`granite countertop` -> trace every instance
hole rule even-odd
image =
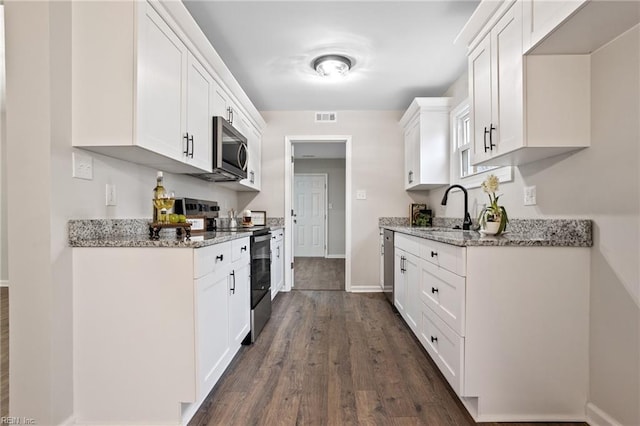
[[[161,229],[159,241],[149,239],[148,219],[97,219],[95,220],[69,220],[68,225],[68,242],[70,247],[148,247],[183,248],[200,248],[253,235],[250,231],[222,232],[210,232],[202,234],[192,234],[191,239],[177,238],[174,229]],[[279,222],[269,223],[273,229],[285,228]]]
[[[483,235],[476,231],[452,230],[452,226],[460,225],[453,220],[434,221],[434,227],[410,227],[407,220],[403,221],[399,218],[380,218],[379,224],[381,228],[457,246],[527,246],[570,247],[589,247],[593,246],[592,233],[592,224],[590,220],[552,219],[512,219],[509,224],[506,233],[498,236]]]

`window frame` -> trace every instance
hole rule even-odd
[[[473,132],[470,127],[468,134],[469,139],[464,145],[459,145],[461,122],[468,119],[471,127],[471,106],[468,98],[461,102],[454,108],[450,111],[450,131],[451,135],[450,142],[451,153],[450,160],[450,182],[453,184],[457,183],[468,189],[479,187],[489,174],[493,174],[499,179],[500,183],[504,183],[513,181],[513,166],[494,166],[484,170],[477,171],[476,166],[472,166],[473,172],[465,176],[461,176],[462,164],[462,152],[468,150],[469,152],[469,161],[471,166],[473,161]]]

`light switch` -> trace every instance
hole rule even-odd
[[[536,186],[527,186],[529,187],[524,187],[524,204],[525,206],[536,205],[537,201]]]
[[[356,199],[359,200],[366,200],[367,196],[366,194],[366,190],[357,190],[356,193]]]
[[[116,188],[115,184],[106,184],[106,206],[116,206],[117,204],[117,197]]]
[[[74,151],[72,154],[72,177],[82,179],[89,180],[93,179],[93,160],[91,156],[82,152]]]

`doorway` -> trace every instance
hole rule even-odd
[[[285,232],[285,261],[291,263],[292,268],[285,271],[285,289],[343,290],[350,291],[351,241],[350,223],[351,219],[351,136],[287,136],[285,142],[285,227],[292,232]],[[301,281],[296,285],[296,278]]]

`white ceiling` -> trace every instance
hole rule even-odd
[[[479,2],[474,0],[360,1],[241,1],[184,0],[184,3],[258,110],[313,110],[317,111],[350,110],[405,110],[415,96],[440,96],[464,71],[467,65],[464,46],[453,46],[453,41]],[[314,58],[327,53],[345,54],[356,61],[350,74],[338,81],[325,81],[310,68]]]

